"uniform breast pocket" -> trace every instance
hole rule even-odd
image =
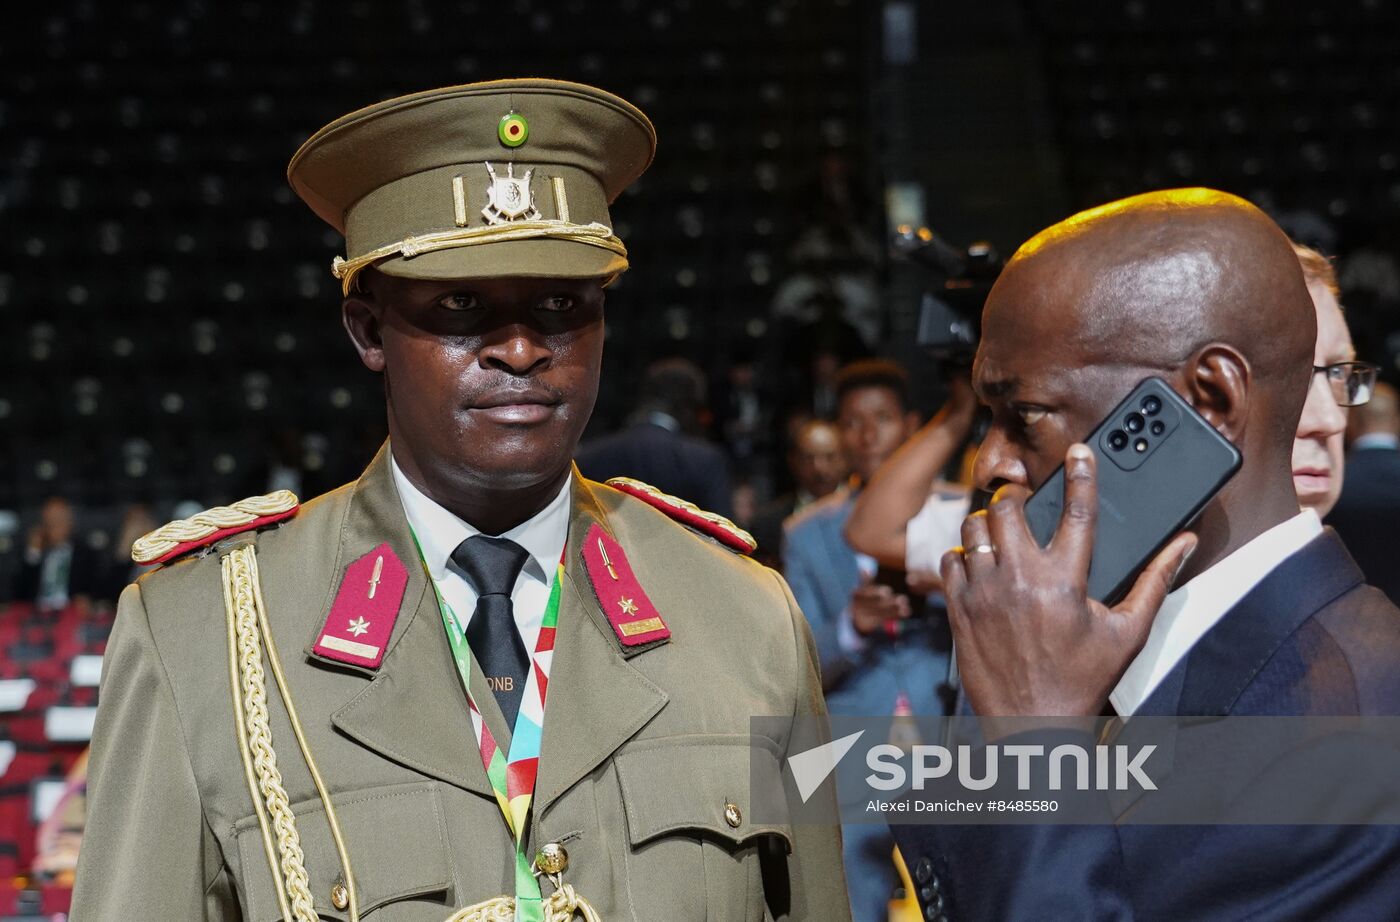
[[[434,782],[415,782],[342,793],[331,797],[356,880],[360,915],[367,920],[393,920],[397,922],[440,922],[451,914],[452,887],[443,810]],[[292,804],[315,909],[321,919],[342,920],[348,918],[333,894],[342,867],[320,799],[314,798]],[[236,823],[237,849],[241,864],[240,895],[248,922],[271,922],[282,918],[257,818],[251,815]]]
[[[630,846],[626,854],[628,894],[637,920],[765,920],[761,866],[763,854],[784,855],[792,848],[792,836],[781,797],[780,767],[776,753],[764,748],[751,748],[748,735],[705,735],[642,740],[619,752],[615,759]],[[764,822],[754,821],[759,812]]]

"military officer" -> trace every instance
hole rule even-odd
[[[90,771],[89,816],[75,890],[74,919],[417,920],[421,921],[849,919],[837,829],[754,818],[752,786],[778,778],[791,738],[751,747],[749,716],[824,714],[811,636],[782,578],[744,557],[752,541],[724,520],[630,480],[606,485],[583,480],[570,460],[596,399],[602,353],[604,287],[628,266],[625,246],[611,230],[607,205],[651,163],[656,135],[645,115],[622,99],[583,84],[516,79],[434,90],[373,105],[332,122],[304,144],[287,171],[296,193],[346,239],[347,257],[333,264],[344,290],[342,320],[366,368],[383,375],[390,439],[357,481],[302,505],[287,492],[252,498],[167,525],[136,543],[135,557],[164,564],[125,591],[107,655]]]

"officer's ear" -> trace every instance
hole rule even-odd
[[[381,330],[382,305],[374,298],[372,283],[372,269],[367,269],[358,277],[355,288],[342,300],[342,318],[343,324],[364,365],[371,371],[382,372],[385,367]]]

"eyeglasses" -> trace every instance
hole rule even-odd
[[[1337,404],[1344,407],[1350,407],[1364,405],[1371,399],[1380,369],[1378,365],[1366,362],[1353,361],[1337,363],[1325,366],[1313,366],[1314,375],[1323,374]]]

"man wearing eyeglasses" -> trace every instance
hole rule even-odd
[[[1293,481],[1302,508],[1314,510],[1321,519],[1334,507],[1343,488],[1344,442],[1348,407],[1363,405],[1369,400],[1377,379],[1378,365],[1355,361],[1355,350],[1339,302],[1336,275],[1330,262],[1316,250],[1294,244],[1316,313],[1317,332],[1313,360],[1314,372],[1296,432],[1292,456]]]

